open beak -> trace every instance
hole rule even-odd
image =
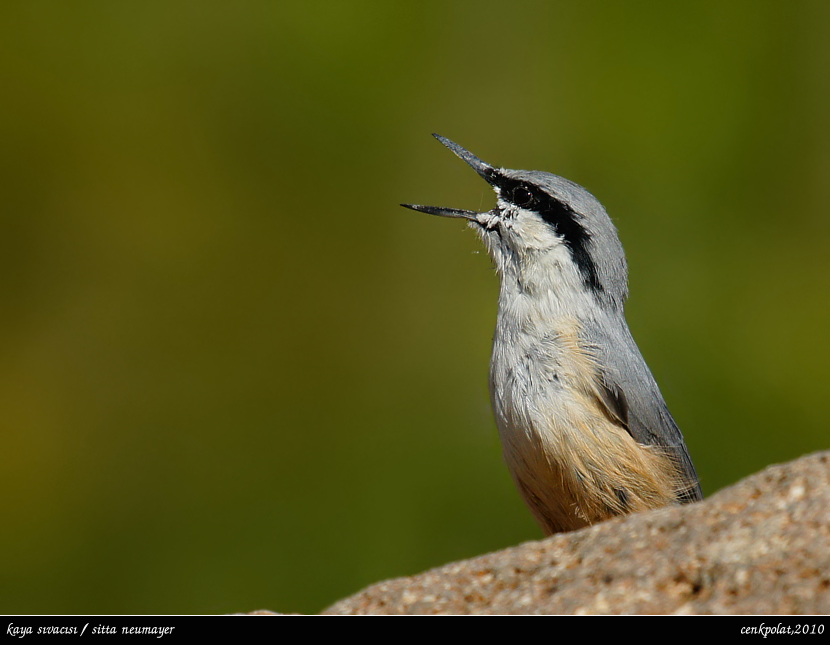
[[[434,137],[469,165],[484,179],[493,187],[497,187],[501,176],[499,171],[477,157],[462,147],[446,138],[434,133]],[[468,210],[410,204],[401,204],[401,206],[417,211],[445,217],[466,219],[481,223],[480,216],[486,214]]]

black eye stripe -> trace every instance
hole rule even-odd
[[[501,194],[503,198],[517,206],[534,210],[545,197],[545,193],[534,186],[522,182],[506,180],[501,184]]]
[[[537,187],[524,181],[502,178],[499,187],[503,197],[517,206],[535,212],[561,236],[571,252],[573,258],[582,275],[585,285],[596,292],[603,290],[599,281],[597,267],[589,252],[591,237],[587,229],[582,225],[580,216],[566,204]]]
[[[511,191],[510,200],[511,202],[520,207],[529,206],[534,202],[534,198],[531,192],[527,187],[520,185],[515,188]]]

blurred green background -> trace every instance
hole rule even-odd
[[[598,3],[584,2],[98,2],[25,2],[0,5],[0,403],[2,414],[0,609],[3,613],[213,613],[267,609],[312,613],[371,583],[542,537],[509,480],[489,409],[486,381],[498,283],[476,238],[461,223],[405,211],[399,201],[487,209],[493,193],[471,170],[429,136],[438,131],[495,165],[552,171],[583,184],[603,202],[617,223],[632,268],[628,321],[687,439],[707,495],[767,465],[830,447],[827,430],[830,233],[826,193],[830,171],[830,4],[823,2]]]

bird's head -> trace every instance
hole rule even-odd
[[[519,285],[527,285],[534,290],[545,289],[562,296],[579,294],[589,296],[599,303],[621,310],[627,295],[627,269],[623,249],[613,224],[599,201],[584,188],[566,179],[546,172],[515,170],[493,167],[455,143],[438,135],[433,136],[471,166],[495,191],[498,201],[492,210],[484,212],[409,204],[401,205],[414,210],[440,216],[466,219],[479,234],[488,250],[503,281],[517,281]]]

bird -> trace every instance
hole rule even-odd
[[[542,171],[514,170],[491,166],[448,138],[432,135],[475,170],[495,190],[497,206],[485,212],[412,204],[400,205],[427,214],[466,220],[482,240],[501,280],[489,375],[490,399],[507,466],[523,500],[546,535],[576,530],[620,515],[701,500],[703,496],[697,474],[682,434],[628,328],[624,309],[628,294],[627,260],[616,229],[601,203],[586,189],[568,179]]]

